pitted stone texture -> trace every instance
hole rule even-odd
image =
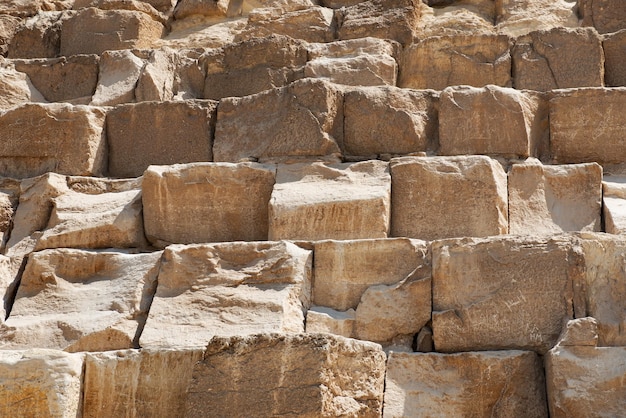
[[[386,238],[389,230],[391,183],[387,163],[374,160],[350,164],[326,164],[322,162],[294,164],[282,164],[278,166],[276,181],[269,205],[269,240],[285,239],[300,240],[381,238]]]
[[[107,51],[102,54],[99,67],[98,82],[95,92],[92,98],[91,104],[98,106],[111,106],[135,101],[135,89],[142,71],[145,65],[145,61],[138,57],[131,50],[123,50],[121,51]]]
[[[2,134],[3,140],[0,146],[0,175],[10,177],[33,177],[49,171],[71,175],[89,175],[98,176],[103,174],[106,166],[105,143],[103,130],[105,113],[101,108],[63,104],[27,104],[0,113],[0,126],[3,126]]]
[[[355,312],[353,308],[346,311],[338,311],[331,308],[320,306],[313,306],[307,311],[306,318],[306,333],[328,333],[342,336],[348,338],[355,338]]]
[[[16,70],[13,63],[0,57],[0,112],[4,111],[23,104],[31,102],[45,102],[45,99],[33,84],[27,74]]]
[[[546,100],[538,93],[527,91],[521,91],[489,85],[481,88],[463,86],[446,88],[441,94],[439,104],[439,153],[445,155],[484,154],[492,155],[528,157],[539,153],[548,134],[548,112]]]
[[[408,237],[427,240],[464,236],[484,236],[506,234],[508,230],[507,186],[506,174],[499,163],[485,156],[457,157],[404,157],[393,159],[390,164],[392,180],[391,229],[391,236],[400,237]]]
[[[0,14],[0,55],[7,56],[9,50],[9,46],[18,27],[22,23],[22,19],[10,15],[4,14]]]
[[[191,381],[194,364],[202,359],[202,350],[166,349],[153,350],[144,349],[94,353],[85,354],[84,391],[82,416],[86,418],[104,418],[118,416],[168,418],[182,416],[185,405],[187,387]]]
[[[626,60],[626,29],[625,29],[615,33],[608,34],[603,37],[602,45],[605,57],[605,82],[606,86],[626,86],[626,69],[623,64]]]
[[[496,9],[495,2],[490,0],[452,1],[447,0],[443,1],[433,1],[423,0],[417,3],[415,8],[419,8],[420,13],[420,17],[417,23],[417,37],[421,40],[434,36],[492,34],[496,34],[494,25]]]
[[[545,238],[512,236],[480,239],[467,238],[441,241],[433,243],[433,330],[436,351],[446,352],[480,350],[529,349],[544,354],[557,342],[564,320],[573,318],[573,286],[582,284],[584,263],[582,250],[568,237]]]
[[[542,165],[538,160],[530,160],[523,164],[515,164],[511,167],[508,177],[509,217],[509,233],[514,234],[543,235],[569,231],[601,231],[602,185],[602,167],[595,163],[564,165]]]
[[[219,103],[213,155],[215,161],[237,162],[248,158],[265,160],[289,157],[335,156],[340,153],[340,147],[343,141],[343,94],[339,87],[326,81],[304,78],[287,86],[240,98],[225,98]]]
[[[447,86],[462,85],[468,85],[479,87],[491,84],[504,87],[511,87],[511,70],[510,41],[508,37],[503,35],[465,35],[461,36],[452,36],[432,37],[407,47],[400,62],[400,68],[398,80],[398,86],[404,88],[444,90]]]
[[[419,410],[419,416],[469,416],[484,417],[489,416],[548,417],[543,369],[540,358],[534,353],[521,351],[488,351],[451,354],[427,353],[390,353],[387,366],[384,407],[384,417],[399,417],[410,416]]]
[[[212,0],[208,1],[202,0],[179,0],[174,11],[174,19],[179,20],[193,16],[222,17],[226,17],[226,12],[228,8],[229,2],[228,0]]]
[[[255,38],[260,38],[275,34],[284,35],[309,42],[332,42],[335,38],[335,30],[334,13],[332,9],[316,6],[312,6],[301,10],[289,11],[286,12],[280,8],[261,8],[250,12],[246,27],[240,33],[235,36],[235,41],[249,40]]]
[[[214,335],[225,336],[253,334],[260,332],[276,332],[291,333],[304,331],[304,313],[310,304],[311,264],[312,253],[287,242],[245,243],[244,242],[194,245],[189,246],[175,245],[166,248],[158,280],[157,291],[151,306],[148,319],[140,339],[141,347],[203,347]]]
[[[109,151],[108,174],[115,177],[140,177],[150,165],[161,165],[207,161],[212,161],[212,148],[217,102],[195,100],[190,101],[146,102],[119,106],[107,113],[106,124]]]
[[[408,277],[415,270],[421,268],[428,268],[430,264],[430,254],[427,243],[422,241],[403,238],[394,239],[374,239],[343,241],[328,240],[315,242],[315,275],[313,287],[313,304],[320,305],[342,311],[352,308],[356,309],[363,294],[370,286],[379,285],[393,285]]]
[[[191,385],[188,390],[186,417],[197,417],[206,416],[208,410],[213,416],[256,417],[285,415],[302,417],[341,416],[376,417],[381,415],[385,367],[385,355],[379,345],[335,336],[317,334],[289,335],[263,334],[248,337],[216,338],[210,341],[202,361],[195,366]]]
[[[601,164],[614,163],[621,163],[626,160],[626,147],[623,140],[623,133],[626,128],[626,113],[623,109],[626,105],[626,88],[588,88],[553,91],[553,96],[550,100],[550,134],[551,152],[553,160],[558,163],[570,163],[597,162]]]
[[[161,13],[146,1],[142,0],[73,0],[73,9],[76,10],[93,7],[102,10],[119,10],[136,11],[141,12],[149,16],[156,21],[166,24],[167,22],[167,16]]]
[[[438,93],[433,91],[420,91],[390,87],[367,87],[346,91],[344,101],[344,140],[345,154],[350,156],[375,157],[382,154],[400,155],[426,151],[435,147],[438,134]]]
[[[14,351],[0,350],[0,415],[5,416],[36,417],[53,417],[68,418],[80,416],[81,388],[83,361],[83,354],[70,354],[55,350],[34,349],[22,351]]]
[[[496,12],[497,16],[496,23],[498,32],[514,37],[524,35],[532,31],[541,30],[546,30],[558,27],[579,27],[579,20],[576,11],[576,4],[571,0],[501,0],[496,2]]]
[[[84,351],[103,351],[136,347],[138,337],[145,322],[154,291],[161,252],[140,254],[106,251],[88,251],[69,249],[56,249],[37,252],[30,255],[9,317],[0,330],[1,346],[5,349],[40,347],[60,349],[71,352]]]
[[[8,178],[0,178],[0,248],[3,250],[11,234],[13,227],[14,227],[13,222],[20,196],[20,181]]]
[[[195,243],[225,241],[245,241],[266,240],[268,236],[268,205],[275,180],[275,166],[252,163],[193,163],[192,164],[165,166],[151,166],[145,171],[142,189],[144,223],[147,239],[155,246],[164,247],[171,243]]]
[[[599,33],[608,33],[618,31],[622,29],[626,29],[626,3],[619,0],[577,0],[579,14],[582,18],[582,26],[594,26]]]
[[[621,176],[605,176],[603,183],[602,206],[604,221],[604,231],[611,234],[626,234],[626,183],[626,179]]]
[[[524,89],[544,91],[555,89],[582,87],[598,87],[604,85],[604,55],[600,38],[595,30],[588,28],[556,28],[549,30],[532,32],[515,40],[515,44],[512,50],[513,64],[513,84],[516,89]]]
[[[60,41],[62,22],[73,13],[55,12],[41,12],[35,16],[26,19],[17,27],[9,45],[8,52],[9,58],[52,58],[57,57],[60,53]]]

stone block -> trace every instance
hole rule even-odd
[[[516,39],[512,49],[513,69],[513,84],[516,89],[524,89],[544,91],[555,89],[582,87],[598,87],[604,85],[604,55],[600,38],[595,30],[588,28],[564,28],[560,27],[549,30],[535,31]]]
[[[190,100],[186,101],[146,102],[118,106],[107,113],[106,124],[107,136],[109,149],[108,174],[115,177],[137,177],[142,175],[149,165],[161,165],[207,161],[212,161],[212,145],[217,103],[212,101]]]
[[[78,10],[86,8],[96,8],[100,10],[119,10],[136,11],[141,12],[149,16],[156,21],[160,21],[161,23],[166,24],[168,19],[167,16],[161,13],[146,1],[142,0],[71,0],[73,3],[73,9]]]
[[[602,46],[604,52],[605,60],[604,66],[605,70],[605,86],[626,86],[626,69],[623,65],[626,60],[626,29],[625,29],[615,33],[608,34],[603,37]]]
[[[507,181],[506,175],[500,164],[486,156],[460,156],[458,157],[404,157],[393,159],[390,164],[392,180],[391,209],[391,236],[416,238],[427,240],[466,236],[488,236],[508,233]]]
[[[602,184],[602,206],[604,222],[604,231],[611,234],[626,234],[626,184],[626,179],[621,176],[606,176]]]
[[[461,36],[445,36],[428,38],[405,48],[399,66],[398,86],[404,88],[444,90],[447,86],[462,85],[467,85],[479,87],[491,84],[503,87],[511,87],[511,72],[510,39],[503,35],[465,35]]]
[[[515,164],[511,167],[508,177],[509,228],[510,234],[527,234],[532,235],[551,234],[570,231],[601,231],[602,190],[602,167],[595,163],[564,165],[542,165],[538,160],[530,160],[523,164]]]
[[[44,98],[40,93],[33,85],[29,77],[24,73],[16,70],[13,63],[0,57],[0,112],[10,109],[17,106],[31,102],[45,102]]]
[[[5,14],[0,14],[0,55],[4,56],[8,56],[9,45],[14,36],[17,29],[23,20],[17,17]]]
[[[0,330],[1,346],[5,349],[20,349],[36,347],[60,349],[71,352],[86,351],[104,351],[136,347],[138,338],[146,319],[155,289],[161,252],[134,254],[117,251],[89,251],[69,249],[55,249],[32,253],[25,268],[10,315]]]
[[[98,176],[104,173],[106,165],[105,142],[103,133],[105,114],[104,110],[96,107],[76,106],[60,104],[27,104],[0,113],[0,126],[3,126],[3,140],[0,146],[0,175],[10,177],[33,177],[49,171],[71,175],[87,175]]]
[[[389,356],[387,367],[383,417],[399,417],[410,416],[419,411],[419,416],[465,416],[484,417],[491,416],[548,417],[543,369],[540,358],[534,353],[521,351],[486,351],[450,354],[428,353],[404,353],[392,352]]]
[[[10,14],[15,16],[26,17],[37,15],[41,10],[62,10],[71,8],[73,1],[71,0],[4,0],[0,6],[0,14]]]
[[[420,91],[390,87],[366,87],[346,91],[344,99],[344,146],[346,155],[355,156],[377,156],[381,154],[389,154],[393,155],[414,153],[434,149],[438,135],[438,94],[433,91]]]
[[[581,24],[584,26],[594,26],[599,33],[609,33],[618,31],[622,29],[626,29],[626,5],[623,1],[617,0],[577,0],[578,12],[582,19]]]
[[[174,10],[174,19],[179,20],[193,16],[220,17],[226,17],[226,13],[228,8],[229,2],[228,0],[211,0],[207,1],[203,0],[179,0]]]
[[[92,105],[101,106],[111,106],[135,101],[135,90],[142,71],[145,65],[144,61],[129,50],[124,50],[120,51],[107,51],[103,53],[100,58],[100,62],[97,86],[91,102]]]
[[[389,230],[389,222],[391,183],[387,163],[375,160],[357,163],[326,164],[322,162],[294,164],[283,164],[278,166],[276,181],[269,205],[269,240],[285,239],[300,240],[381,238],[386,238]]]
[[[235,41],[250,40],[254,38],[261,38],[276,34],[283,35],[309,42],[330,42],[336,39],[335,32],[334,10],[316,5],[299,10],[285,12],[282,8],[262,8],[254,10],[249,13],[247,25],[240,33],[235,36]]]
[[[315,334],[293,335],[262,334],[248,337],[214,338],[209,344],[202,360],[194,369],[192,382],[188,392],[185,417],[205,417],[209,409],[214,416],[253,417],[288,415],[304,417],[341,416],[377,417],[381,415],[385,365],[385,355],[379,345],[335,336]]]
[[[542,95],[528,91],[521,91],[489,85],[481,88],[463,86],[446,88],[441,94],[439,102],[439,153],[445,155],[481,154],[526,157],[538,154],[548,136],[548,115],[547,102]]]
[[[582,250],[567,237],[544,238],[511,236],[480,239],[468,238],[441,241],[433,243],[433,326],[435,349],[441,352],[518,349],[534,350],[543,354],[553,347],[561,332],[563,320],[573,318],[573,286],[581,286],[583,278],[584,261]]]
[[[566,163],[597,162],[601,164],[620,163],[626,161],[626,150],[623,139],[623,133],[626,128],[626,114],[623,110],[626,105],[626,88],[590,88],[588,89],[572,89],[555,92],[549,103],[550,109],[550,144],[553,161],[561,164]]]
[[[80,416],[81,388],[83,361],[83,354],[70,354],[55,350],[34,349],[22,351],[0,350],[0,415],[5,416],[40,417],[73,417]]]
[[[338,87],[326,81],[305,78],[287,86],[240,98],[224,98],[219,104],[213,152],[215,161],[237,162],[241,160],[258,159],[265,160],[292,157],[337,156],[343,141],[343,93]]]
[[[579,27],[579,21],[573,1],[563,0],[501,0],[496,3],[496,25],[498,32],[514,37],[525,35],[532,31],[541,30],[547,30],[559,27]]]
[[[3,250],[11,234],[11,230],[13,229],[13,221],[19,200],[20,194],[20,181],[8,178],[0,178],[0,248]]]
[[[166,248],[158,280],[157,291],[151,306],[148,319],[140,339],[141,347],[182,347],[197,348],[204,347],[213,336],[226,336],[254,334],[260,332],[276,332],[291,333],[304,331],[304,314],[310,305],[311,265],[312,253],[287,242],[245,243],[206,244],[186,246],[174,245]]]
[[[73,14],[70,12],[41,12],[35,16],[24,20],[16,28],[8,48],[8,58],[52,58],[57,57],[60,53],[60,47],[61,29],[63,21]]]
[[[494,1],[488,0],[453,1],[424,0],[416,3],[415,7],[419,9],[420,15],[417,25],[417,39],[422,40],[434,36],[467,35],[475,35],[480,34],[491,35],[496,33],[494,25],[496,8]]]
[[[145,171],[142,189],[144,224],[147,238],[153,245],[164,247],[170,243],[194,243],[228,241],[249,241],[266,240],[268,236],[268,206],[275,179],[275,166],[246,163],[235,164],[227,163],[192,163],[184,165],[162,166],[151,166]]]
[[[348,338],[355,338],[355,312],[353,308],[346,311],[338,311],[331,308],[320,306],[313,306],[307,311],[306,318],[306,333],[328,333],[342,336]]]

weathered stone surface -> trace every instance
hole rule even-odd
[[[116,177],[137,177],[142,175],[149,165],[162,165],[206,161],[212,161],[212,132],[214,132],[217,103],[212,101],[195,101],[146,102],[118,106],[107,114],[106,126],[109,150],[108,175]]]
[[[604,86],[604,55],[600,38],[595,30],[588,28],[555,28],[550,30],[535,31],[516,39],[512,52],[513,66],[513,84],[516,89],[524,89],[544,91],[563,88]]]
[[[140,339],[141,347],[203,347],[214,335],[227,336],[252,334],[260,332],[279,332],[288,333],[304,331],[304,313],[310,304],[311,268],[312,253],[287,242],[245,243],[244,242],[195,245],[188,246],[172,245],[165,250],[159,275],[157,291],[151,306],[148,319]]]
[[[239,41],[265,37],[274,34],[286,35],[296,39],[300,39],[309,42],[329,42],[335,40],[335,30],[334,13],[332,9],[317,6],[313,6],[300,10],[284,12],[281,8],[262,8],[251,11],[249,15],[247,24],[243,31],[235,36],[235,41]]]
[[[129,50],[121,51],[106,51],[101,55],[97,87],[93,96],[91,104],[97,106],[110,106],[135,101],[135,89],[143,68],[145,64],[143,60],[138,57]]]
[[[591,88],[587,89],[572,89],[554,92],[554,96],[550,101],[550,137],[552,159],[557,163],[566,163],[597,162],[601,164],[612,163],[620,163],[626,160],[626,150],[623,139],[623,133],[626,126],[626,112],[623,111],[626,104],[626,88]]]
[[[62,23],[69,14],[61,12],[41,12],[35,16],[25,20],[17,27],[9,45],[8,52],[9,58],[52,58],[58,56],[60,52],[60,36]]]
[[[398,86],[406,88],[442,90],[448,86],[461,85],[469,85],[478,87],[490,84],[506,87],[511,86],[511,69],[510,42],[509,37],[502,35],[466,35],[462,36],[450,36],[432,37],[410,46],[405,49],[399,67]]]
[[[22,21],[21,19],[10,15],[4,14],[0,14],[0,55],[4,56],[8,55],[9,45],[18,27]]]
[[[4,0],[0,7],[0,13],[5,13],[23,17],[36,15],[38,12],[46,10],[62,10],[70,8],[73,0]]]
[[[179,49],[196,48],[219,48],[234,41],[236,35],[243,31],[246,26],[247,18],[228,19],[216,22],[214,18],[206,18],[199,21],[192,17],[192,18],[171,22],[171,31],[164,37],[160,40],[155,40],[153,44],[155,48],[160,47],[167,47]]]
[[[618,31],[622,29],[626,29],[626,4],[619,0],[577,0],[579,14],[582,18],[582,26],[594,26],[599,33],[608,33]]]
[[[546,100],[539,94],[528,91],[522,91],[490,85],[482,88],[463,86],[446,88],[441,94],[439,102],[439,153],[445,155],[480,154],[527,157],[539,153],[548,134],[548,112]]]
[[[76,106],[60,104],[27,104],[0,113],[0,126],[3,126],[2,132],[3,140],[0,146],[0,175],[12,177],[33,177],[49,171],[72,175],[102,175],[106,164],[105,145],[103,132],[105,112],[97,107]]]
[[[235,164],[227,163],[191,163],[193,164],[166,166],[151,166],[145,172],[142,189],[144,221],[146,236],[152,244],[163,247],[171,243],[195,243],[225,241],[245,241],[266,240],[268,236],[268,205],[275,180],[275,166],[246,163]]]
[[[167,17],[147,2],[143,0],[71,0],[73,3],[73,9],[77,10],[85,8],[96,8],[102,10],[119,10],[136,11],[141,12],[149,16],[156,21],[166,24],[167,22]]]
[[[522,164],[514,164],[508,175],[509,229],[510,234],[550,234],[568,231],[601,231],[602,183],[602,167],[595,163],[564,165],[542,165],[538,160],[530,160]]]
[[[0,254],[0,296],[2,299],[2,303],[0,306],[0,324],[4,322],[12,305],[16,287],[19,283],[19,272],[22,262],[22,257],[8,257]]]
[[[578,27],[579,25],[575,2],[570,0],[500,0],[495,3],[497,17],[496,22],[498,32],[512,36],[520,36],[536,30],[545,30],[557,27]]]
[[[482,239],[468,238],[433,242],[433,331],[436,350],[444,352],[501,349],[531,349],[543,354],[555,344],[561,331],[563,321],[573,317],[573,286],[580,284],[583,278],[583,255],[581,249],[573,244],[567,237],[542,238],[513,236]]]
[[[471,1],[417,2],[416,7],[419,7],[420,17],[417,23],[417,37],[421,40],[434,36],[438,36],[480,34],[495,34],[495,29],[494,25],[496,8],[494,1],[488,0],[469,0]]]
[[[519,351],[488,351],[451,354],[427,353],[402,353],[392,352],[389,357],[385,382],[384,417],[397,417],[410,416],[419,410],[419,416],[483,416],[548,417],[542,362],[535,353]]]
[[[30,78],[22,72],[17,71],[12,63],[0,57],[0,112],[25,103],[32,102],[45,102],[44,98],[31,82]]]
[[[348,338],[355,338],[355,312],[353,308],[346,311],[338,311],[331,308],[320,306],[313,306],[307,311],[306,318],[306,333],[328,333],[342,336]]]
[[[229,0],[212,0],[208,1],[202,0],[179,0],[174,11],[174,18],[178,20],[197,15],[212,17],[226,17],[226,12],[228,8]]]
[[[138,11],[128,10],[102,10],[95,8],[84,8],[63,22],[60,43],[60,53],[65,56],[81,54],[100,54],[105,51],[149,47],[154,39],[158,39],[163,35],[164,27],[162,23],[153,19],[150,15]]]
[[[0,350],[0,415],[5,416],[60,417],[67,418],[80,416],[81,386],[81,379],[83,364],[83,354],[70,354],[55,350],[36,349],[24,351]]]
[[[625,29],[615,33],[605,35],[602,42],[602,47],[604,52],[605,60],[604,66],[605,70],[605,82],[606,86],[626,86],[626,69],[623,65],[626,60],[626,29]]]
[[[404,157],[393,159],[390,164],[392,179],[391,236],[416,238],[428,240],[464,236],[484,236],[505,234],[508,230],[507,183],[506,175],[500,164],[486,156],[471,156],[467,157]]]
[[[289,415],[304,417],[341,416],[377,417],[381,415],[385,365],[385,355],[379,345],[335,336],[315,334],[293,335],[262,334],[248,337],[215,338],[209,343],[203,359],[194,369],[193,379],[187,395],[186,417],[204,417],[209,408],[215,415],[239,417]]]
[[[374,239],[343,241],[328,240],[315,242],[315,275],[313,287],[313,304],[320,305],[342,311],[352,308],[356,309],[363,294],[370,286],[379,285],[393,285],[403,280],[415,270],[421,267],[428,267],[430,263],[430,255],[427,244],[422,241],[400,238],[395,239]]]
[[[181,416],[185,406],[186,390],[191,380],[194,364],[202,359],[202,350],[143,349],[141,350],[128,350],[85,354],[84,393],[82,416],[86,418],[97,417],[111,417],[118,416],[167,418]]]
[[[271,89],[285,86],[293,81],[302,77],[302,68],[307,60],[307,53],[303,42],[281,35],[273,35],[264,38],[248,40],[236,43],[232,43],[218,49],[209,51],[202,56],[201,60],[207,69],[207,74],[204,87],[204,98],[219,99],[224,97],[245,96]]]
[[[406,154],[425,151],[434,148],[438,135],[438,94],[433,91],[419,91],[399,88],[391,87],[368,87],[346,91],[344,99],[344,146],[346,155],[357,156],[376,156],[382,154]]]
[[[108,251],[99,252],[68,249],[56,249],[37,252],[30,255],[9,317],[0,328],[0,346],[6,349],[38,347],[61,349],[72,352],[83,351],[103,351],[136,347],[138,338],[146,319],[156,284],[156,280],[161,252],[138,254]]]
[[[337,86],[325,81],[313,79],[303,79],[295,82],[287,86],[240,98],[224,98],[219,104],[213,152],[215,161],[224,161],[235,162],[247,159],[260,159],[265,160],[286,157],[304,157],[338,155],[343,138],[343,94]]]
[[[327,164],[321,163],[283,164],[278,166],[276,181],[269,205],[269,240],[285,239],[300,240],[379,238],[386,238],[389,230],[389,222],[391,183],[387,163],[379,161],[368,161],[352,164]]]
[[[13,228],[13,220],[17,207],[20,195],[20,181],[8,178],[0,178],[0,249],[4,250],[4,247],[11,233],[11,229]]]
[[[604,222],[604,231],[611,234],[626,234],[626,183],[626,179],[621,176],[605,176],[603,180],[603,192],[602,194],[603,202],[602,206]]]

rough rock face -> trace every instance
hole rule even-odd
[[[309,42],[329,42],[335,39],[334,18],[334,13],[332,9],[314,6],[305,9],[285,12],[280,8],[265,8],[251,12],[248,17],[248,22],[246,28],[239,34],[235,38],[236,41],[260,38],[274,34],[286,35]]]
[[[135,101],[135,89],[144,66],[144,61],[129,50],[123,50],[121,51],[107,51],[101,54],[97,87],[92,99],[91,104],[97,106],[110,106]]]
[[[603,48],[605,59],[605,86],[626,86],[626,70],[621,64],[626,58],[626,29],[617,32],[603,36],[602,48]]]
[[[501,0],[496,3],[496,10],[497,18],[496,22],[498,31],[511,36],[520,36],[536,30],[546,30],[557,27],[578,27],[579,23],[576,11],[576,5],[574,1],[564,0]]]
[[[613,234],[622,234],[626,233],[626,187],[620,177],[607,177],[603,183],[603,193],[602,202],[605,227],[605,232]]]
[[[578,0],[577,2],[580,16],[582,17],[582,25],[595,27],[598,32],[603,33],[615,32],[626,28],[625,17],[626,19],[626,5],[622,2],[618,0]]]

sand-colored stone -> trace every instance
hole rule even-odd
[[[39,11],[48,10],[63,10],[71,8],[73,0],[4,0],[0,6],[0,13],[4,14],[5,13],[23,17],[37,15]]]
[[[426,151],[434,148],[438,135],[438,94],[433,91],[420,91],[390,87],[367,87],[349,90],[345,93],[344,102],[344,142],[345,154],[351,156],[375,157],[381,154],[399,155]]]
[[[605,58],[604,66],[605,72],[605,86],[626,86],[626,69],[623,65],[626,60],[626,29],[614,33],[608,34],[603,37],[602,46]]]
[[[579,27],[579,21],[576,10],[576,5],[575,1],[569,0],[500,0],[495,3],[497,17],[496,24],[498,32],[514,37],[524,35],[536,30],[546,30],[558,27]]]
[[[436,351],[445,352],[483,350],[528,349],[543,354],[553,347],[561,332],[563,321],[573,317],[573,286],[580,286],[583,279],[584,260],[582,250],[567,237],[555,237],[547,238],[511,236],[479,239],[466,238],[433,242],[433,328]]]
[[[214,17],[225,17],[229,2],[228,0],[213,0],[209,1],[199,0],[179,0],[174,10],[174,19],[179,20],[196,15]]]
[[[213,101],[195,100],[189,101],[146,102],[118,106],[107,114],[106,125],[109,150],[108,175],[116,177],[140,177],[150,165],[161,165],[207,161],[212,161],[212,132],[214,131],[217,103]]]
[[[265,160],[289,157],[336,156],[340,151],[340,145],[343,140],[343,95],[338,86],[322,80],[310,79],[303,79],[284,87],[240,98],[224,98],[219,104],[213,152],[215,161],[237,162],[242,160],[257,159]]]
[[[0,57],[0,112],[29,102],[45,102],[45,99],[32,83],[28,75],[15,69],[13,63]]]
[[[167,24],[167,16],[161,13],[150,4],[148,2],[141,0],[70,0],[74,3],[72,9],[76,10],[93,7],[102,10],[124,10],[141,12],[151,17],[151,18],[164,24]]]
[[[400,237],[408,237],[427,240],[464,236],[487,236],[508,233],[507,182],[506,175],[500,164],[486,156],[460,156],[458,157],[402,157],[391,160],[390,167],[392,179],[391,228],[391,236]]]
[[[560,27],[548,30],[535,31],[516,39],[511,53],[513,65],[513,84],[516,89],[524,89],[546,91],[557,89],[580,87],[598,87],[604,85],[604,56],[601,40],[596,31],[591,28],[564,28]]]
[[[6,14],[0,14],[0,55],[7,56],[9,48],[9,45],[18,27],[22,21],[20,18]]]
[[[71,418],[80,416],[81,388],[83,361],[83,354],[70,354],[55,350],[36,349],[22,351],[0,350],[0,415],[15,417],[48,417]]]
[[[623,140],[623,133],[626,126],[626,114],[623,110],[626,105],[626,88],[590,88],[586,89],[570,89],[553,92],[554,96],[550,100],[550,145],[553,161],[559,163],[570,163],[597,162],[601,164],[612,163],[620,163],[626,160],[626,147]]]
[[[69,249],[55,249],[37,252],[30,255],[9,317],[0,328],[0,346],[4,349],[22,349],[36,347],[60,349],[71,352],[84,351],[103,351],[136,347],[139,335],[145,322],[155,288],[161,252],[134,254],[117,251],[89,251]]]
[[[0,178],[0,249],[4,250],[4,247],[7,242],[13,227],[13,220],[19,200],[20,194],[20,181],[8,178]]]
[[[22,262],[23,261],[21,257],[8,257],[0,254],[0,297],[2,301],[2,305],[0,305],[0,324],[4,322],[12,305],[16,287],[19,285],[19,273]]]
[[[353,308],[346,311],[338,311],[331,308],[320,306],[313,306],[307,311],[306,318],[306,333],[328,333],[342,336],[348,338],[355,338],[355,312]]]
[[[226,241],[245,241],[266,240],[268,236],[268,205],[275,180],[275,166],[252,163],[192,163],[183,165],[161,166],[150,166],[145,173],[142,188],[144,222],[146,237],[153,245],[164,247],[170,243],[196,243]]]
[[[105,113],[102,108],[59,104],[26,104],[0,113],[0,123],[3,140],[0,146],[0,175],[11,177],[33,177],[49,171],[71,175],[102,175],[106,164],[105,145],[103,130]]]
[[[310,304],[311,269],[312,253],[287,242],[235,242],[233,243],[203,244],[186,246],[174,244],[165,250],[159,275],[157,291],[151,306],[148,319],[140,339],[141,347],[204,347],[214,335],[228,336],[253,334],[260,332],[276,332],[291,333],[304,331],[304,313]]]
[[[602,206],[604,222],[604,231],[611,234],[626,234],[626,183],[626,179],[621,176],[604,176],[602,186]]]
[[[466,416],[485,417],[489,416],[514,417],[548,417],[543,369],[540,358],[534,352],[514,351],[487,351],[450,354],[428,353],[403,353],[393,352],[388,356],[383,417],[430,416]]]
[[[615,32],[626,28],[626,5],[623,1],[617,0],[577,0],[578,11],[582,20],[581,24],[584,26],[594,26],[599,33],[606,33]]]
[[[60,53],[60,42],[61,28],[63,21],[72,15],[68,13],[58,12],[41,12],[35,16],[24,20],[18,25],[8,47],[8,58],[52,58],[57,57]]]
[[[381,415],[385,365],[385,355],[379,345],[340,337],[320,334],[281,335],[271,334],[215,338],[209,344],[202,360],[194,369],[193,379],[188,392],[185,417],[202,417],[207,415],[240,417],[260,417],[286,415],[303,417],[342,416],[377,417]]]
[[[111,106],[135,101],[135,89],[145,63],[142,59],[137,56],[130,50],[122,50],[120,51],[107,51],[101,54],[100,61],[98,79],[98,83],[94,94],[92,98],[91,104],[97,106]]]
[[[420,17],[417,23],[417,37],[421,40],[434,36],[483,34],[487,35],[496,33],[494,25],[496,9],[496,2],[489,0],[441,1],[430,1],[426,0],[417,3],[415,7],[420,9]]]
[[[595,163],[563,165],[544,165],[537,160],[531,159],[522,164],[513,164],[508,175],[509,229],[510,234],[527,234],[532,235],[551,234],[570,231],[601,231],[602,190],[602,167]]]
[[[445,36],[428,38],[405,48],[399,66],[398,86],[405,88],[442,90],[448,86],[461,85],[468,85],[479,87],[491,84],[504,87],[511,87],[511,72],[510,39],[503,35],[465,35],[461,36]]]
[[[384,238],[386,238],[389,232],[391,183],[387,163],[373,160],[357,163],[326,164],[322,162],[294,164],[282,164],[278,166],[276,181],[269,204],[269,240],[287,239],[298,240]]]
[[[543,96],[534,92],[517,90],[490,85],[482,88],[463,86],[446,88],[441,94],[439,102],[439,153],[445,155],[480,154],[526,157],[538,154],[542,148],[544,140],[548,135],[548,114],[547,103]]]

